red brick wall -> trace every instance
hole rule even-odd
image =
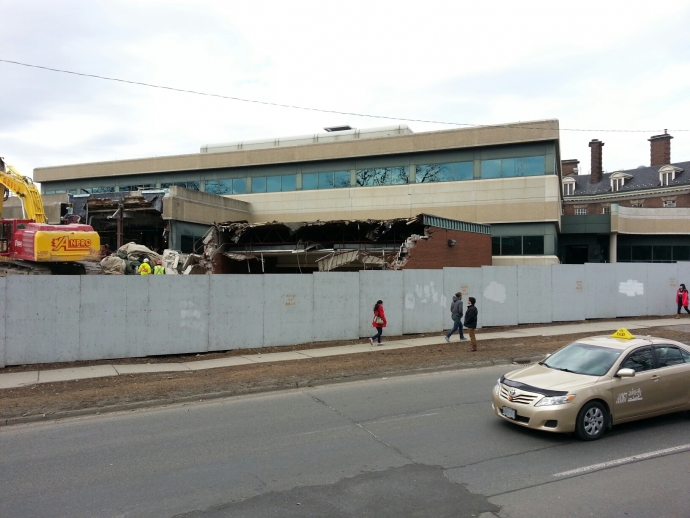
[[[492,262],[492,241],[490,235],[435,228],[429,228],[430,239],[424,240],[419,240],[414,247],[409,250],[409,258],[402,269],[440,269],[444,267],[477,267],[485,265],[490,266]],[[453,239],[458,242],[455,246],[448,246],[448,239]]]

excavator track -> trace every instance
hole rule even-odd
[[[0,259],[0,277],[12,275],[101,275],[100,263],[86,261],[76,262],[34,263],[34,262],[14,260],[4,260]]]

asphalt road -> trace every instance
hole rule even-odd
[[[513,367],[506,366],[364,381],[270,394],[0,429],[0,517],[61,517],[311,517],[390,516],[449,517],[498,516],[514,518],[565,517],[690,517],[690,443],[688,414],[678,414],[617,427],[600,441],[585,444],[569,436],[533,432],[505,423],[490,414],[490,392],[498,377]]]

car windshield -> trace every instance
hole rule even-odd
[[[580,374],[595,376],[603,376],[612,366],[621,353],[620,350],[575,342],[559,350],[541,363],[543,365],[550,368]]]

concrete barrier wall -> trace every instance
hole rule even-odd
[[[122,277],[118,276],[48,277],[15,276],[0,279],[0,366],[175,354],[288,345],[314,341],[349,340],[373,335],[372,308],[378,298],[384,301],[388,324],[383,336],[440,332],[451,327],[449,307],[454,292],[462,292],[465,303],[470,295],[477,299],[480,327],[648,315],[669,315],[676,312],[675,293],[681,281],[690,285],[690,263],[664,264],[609,264],[464,268],[447,268],[443,270],[365,271],[354,273],[319,273],[311,275],[250,275]]]
[[[5,367],[5,357],[6,329],[5,325],[6,319],[6,278],[0,278],[0,368]]]

